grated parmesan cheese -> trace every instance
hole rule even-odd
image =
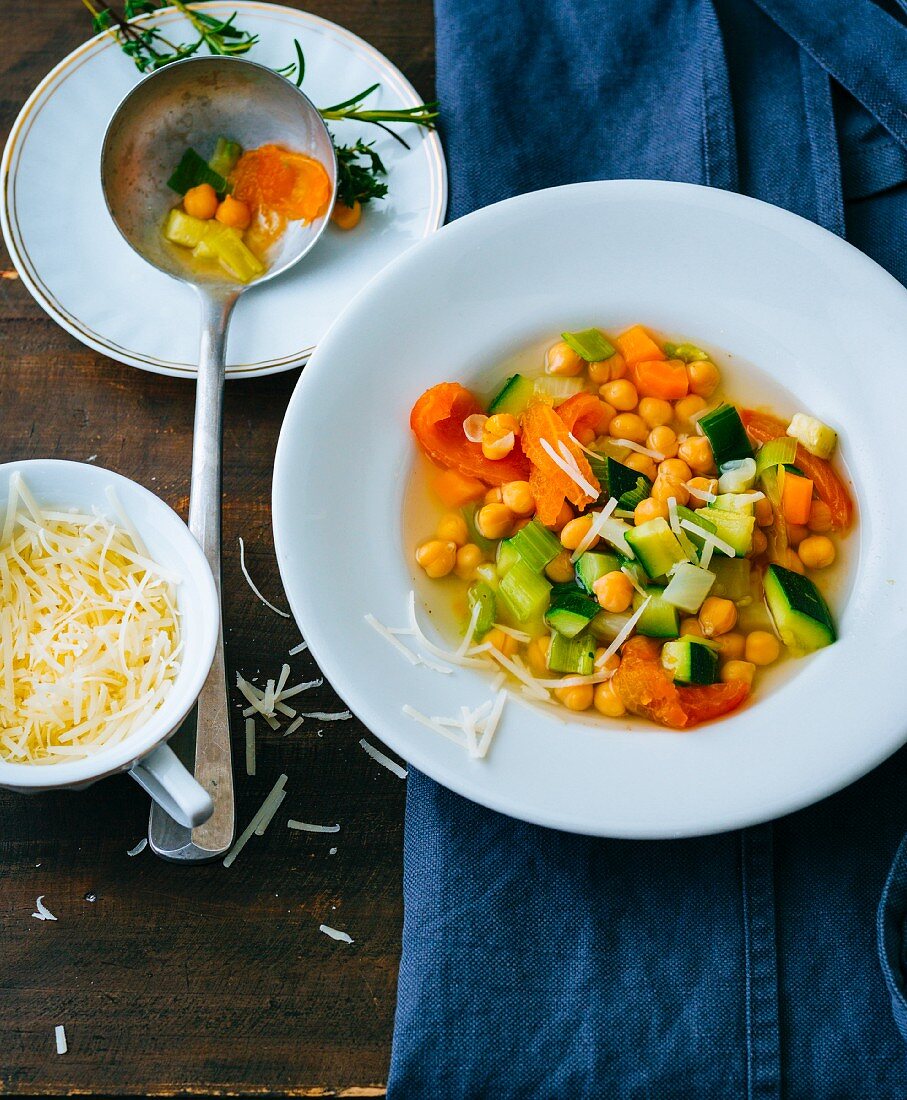
[[[36,900],[36,911],[31,914],[33,918],[43,921],[57,921],[57,917],[51,913],[49,909],[44,904],[43,900],[46,895],[41,895]]]
[[[307,823],[292,819],[288,819],[287,824],[288,828],[298,831],[303,831],[315,833],[336,833],[340,831],[340,824],[326,826]]]
[[[663,453],[658,451],[644,446],[627,439],[621,438],[616,438],[612,440],[614,444],[648,457],[658,462],[663,461],[667,456]]]
[[[113,494],[108,494],[116,523],[102,515],[60,511],[42,511],[17,472],[10,479],[9,502],[0,540],[0,757],[12,763],[46,765],[85,757],[123,741],[160,706],[176,678],[182,646],[174,586],[180,578],[155,564]]]
[[[253,777],[256,773],[256,731],[254,718],[250,717],[246,719],[245,727],[246,743],[246,774]]]
[[[320,924],[319,930],[330,938],[334,940],[350,944],[354,942],[350,936],[345,932],[333,928],[324,924]]]
[[[399,765],[394,761],[364,739],[360,739],[359,744],[369,756],[396,776],[401,779],[407,778],[407,770]]]
[[[131,857],[135,857],[142,853],[147,848],[148,844],[147,838],[143,838],[131,849],[127,850],[127,856]]]
[[[546,439],[541,439],[540,443],[542,447],[556,465],[588,496],[594,500],[598,497],[598,492],[584,476],[580,470],[575,458],[563,442],[559,440],[559,449],[561,453],[558,453]]]
[[[240,561],[240,565],[243,575],[249,586],[258,599],[266,606],[280,616],[287,618],[291,618],[290,613],[279,609],[264,597],[251,578],[245,563],[245,550],[243,537],[239,537]]]
[[[287,774],[281,774],[270,792],[255,815],[227,854],[223,861],[224,868],[229,868],[241,852],[253,835],[262,835],[286,796],[284,788],[287,780]]]
[[[68,1047],[65,1029],[65,1025],[57,1025],[55,1028],[55,1037],[56,1053],[59,1055],[64,1055],[68,1052]]]

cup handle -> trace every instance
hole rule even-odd
[[[162,744],[132,767],[129,774],[175,821],[188,828],[194,828],[206,822],[213,812],[213,802],[207,791],[201,786],[184,766],[170,747]]]

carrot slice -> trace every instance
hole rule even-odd
[[[457,383],[441,383],[426,391],[416,402],[411,412],[410,425],[424,451],[438,465],[456,470],[467,477],[477,479],[489,485],[499,485],[514,480],[527,480],[530,472],[529,464],[518,439],[512,451],[504,459],[488,460],[483,453],[481,444],[470,442],[463,432],[463,421],[467,416],[483,411],[472,393]]]
[[[814,484],[816,494],[827,504],[831,512],[834,528],[846,529],[851,525],[853,514],[853,503],[846,487],[829,462],[811,454],[799,443],[796,452],[795,463]],[[748,409],[741,409],[740,415],[748,434],[754,442],[762,443],[787,435],[787,423],[773,416]]]
[[[591,429],[597,435],[603,434],[607,429],[612,415],[608,406],[592,393],[578,393],[571,397],[557,408],[557,414],[561,419],[569,432],[576,436],[581,429]]]
[[[686,364],[681,360],[643,360],[632,365],[630,369],[632,379],[639,395],[643,397],[652,397],[667,400],[676,400],[685,397],[689,390],[689,381]]]
[[[736,709],[747,697],[750,688],[743,680],[697,687],[677,687],[662,667],[659,660],[660,642],[638,636],[629,640],[623,647],[620,666],[613,679],[614,686],[628,710],[674,729],[686,729],[701,722],[712,720]]]
[[[450,509],[455,509],[484,496],[488,486],[483,482],[475,478],[467,476],[454,469],[443,469],[432,480],[432,488],[445,506]]]
[[[649,334],[643,326],[637,325],[632,327],[615,339],[618,347],[628,367],[642,361],[663,360],[667,357],[662,349]]]
[[[547,525],[554,524],[565,498],[578,508],[584,508],[596,499],[599,489],[599,485],[581,448],[570,439],[565,423],[553,408],[537,401],[526,409],[521,420],[521,441],[524,452],[532,464],[532,471],[529,478],[540,522]],[[589,496],[574,479],[566,474],[543,446],[543,440],[559,455],[563,445],[573,457],[581,475],[596,491],[596,496]]]
[[[785,470],[783,474],[782,489],[782,509],[785,520],[789,523],[804,525],[808,524],[811,508],[814,484],[812,480],[792,473]]]

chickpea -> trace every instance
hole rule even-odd
[[[666,507],[669,499],[673,498],[678,505],[684,506],[688,504],[690,496],[689,491],[683,483],[669,475],[665,476],[659,472],[651,491],[651,495],[655,500],[664,502]]]
[[[483,498],[486,504],[495,503],[501,503],[503,499],[502,492],[502,488],[499,486],[495,486],[489,489],[488,489]]]
[[[585,362],[565,341],[559,341],[550,347],[546,355],[545,369],[547,374],[573,377],[580,374],[585,366]]]
[[[416,550],[416,561],[430,578],[439,579],[449,574],[455,568],[457,548],[453,542],[435,539],[424,543]]]
[[[668,507],[666,502],[650,497],[640,502],[636,507],[634,511],[634,522],[637,527],[651,520],[659,517],[667,520],[669,515]]]
[[[595,666],[597,671],[605,671],[615,673],[620,666],[620,656],[616,653],[612,653],[602,664],[602,660],[606,651],[605,647],[598,647],[595,654]]]
[[[762,527],[770,526],[774,520],[774,511],[770,500],[766,497],[762,497],[761,499],[755,502],[754,513],[757,526]]]
[[[348,206],[338,200],[335,205],[331,215],[332,222],[343,230],[351,230],[357,225],[361,219],[362,213],[362,207],[359,200],[354,200],[353,205]]]
[[[631,452],[624,461],[625,465],[633,469],[647,477],[650,481],[654,481],[657,475],[657,469],[654,460],[647,456],[635,452]]]
[[[514,516],[511,510],[504,504],[491,503],[485,505],[477,512],[475,522],[480,533],[487,539],[500,539],[508,536],[513,526]]]
[[[482,550],[476,545],[472,543],[460,546],[456,553],[456,561],[454,570],[457,576],[465,580],[472,580],[477,576],[476,571],[483,559]]]
[[[683,482],[690,480],[692,473],[688,464],[681,458],[668,458],[660,462],[658,472],[660,476]]]
[[[807,526],[811,532],[822,534],[826,534],[833,529],[834,523],[830,507],[824,502],[815,498],[812,502]]]
[[[807,526],[796,524],[787,524],[787,535],[789,544],[793,547],[798,547],[803,540],[808,536],[809,532]]]
[[[575,573],[573,564],[570,559],[570,550],[564,549],[545,567],[545,573],[549,580],[555,583],[566,583],[574,580]]]
[[[563,546],[568,550],[575,550],[586,537],[591,527],[593,520],[592,515],[584,515],[571,520],[564,526],[560,533],[560,539]],[[597,536],[591,545],[593,546],[599,541]]]
[[[517,651],[519,647],[518,641],[510,635],[506,633],[498,628],[494,628],[487,632],[483,639],[483,642],[488,642],[503,655],[507,657],[513,656]]]
[[[698,435],[690,437],[682,442],[678,449],[678,456],[687,463],[691,470],[700,473],[705,473],[714,468],[714,460],[711,446],[707,438]]]
[[[708,478],[700,476],[696,476],[688,480],[688,485],[690,489],[697,489],[701,491],[713,494],[717,494],[718,488],[718,480],[714,478]]]
[[[588,363],[588,374],[591,382],[600,387],[606,384],[612,380],[611,373],[611,361],[608,359],[605,360],[595,361]]]
[[[626,712],[626,708],[612,681],[606,681],[595,686],[593,700],[595,709],[604,716],[615,718],[623,716]]]
[[[464,546],[469,540],[467,525],[462,515],[452,512],[444,515],[439,521],[436,532],[437,538],[443,541],[453,541],[458,548]]]
[[[585,711],[593,704],[594,685],[588,684],[555,689],[554,694],[567,709],[577,712]]]
[[[828,567],[834,562],[836,555],[835,547],[831,540],[825,535],[811,535],[802,540],[798,548],[798,554],[805,567],[812,569],[819,569]]]
[[[590,427],[583,426],[579,426],[574,429],[572,433],[579,443],[585,446],[589,446],[597,438],[595,430]]]
[[[646,441],[646,447],[659,452],[669,460],[678,454],[678,443],[676,434],[669,426],[658,426],[651,430]]]
[[[524,528],[530,521],[530,517],[519,517],[515,519],[511,534],[515,534]]]
[[[573,519],[575,513],[568,501],[564,501],[556,518],[552,528],[556,531],[560,531],[568,523]]]
[[[609,433],[612,438],[625,439],[638,444],[643,444],[648,434],[648,429],[641,417],[631,412],[624,412],[617,415],[613,418],[609,426]]]
[[[768,544],[767,538],[764,532],[757,526],[753,531],[751,547],[747,557],[757,557],[766,551]]]
[[[599,604],[604,610],[614,613],[621,613],[627,610],[632,602],[634,590],[632,584],[625,574],[619,571],[611,571],[594,582],[593,589]]]
[[[689,617],[682,620],[680,626],[680,632],[681,636],[688,635],[698,637],[704,637],[704,635],[698,619],[694,617]]]
[[[252,215],[250,207],[244,202],[235,198],[228,193],[218,206],[215,215],[216,220],[229,227],[242,230],[248,227],[251,221]]]
[[[731,631],[736,624],[737,618],[737,607],[732,601],[719,597],[706,597],[699,613],[699,620],[704,637],[713,638]]]
[[[490,460],[497,460],[503,458],[512,451],[515,444],[515,440],[520,431],[519,424],[515,417],[507,413],[493,415],[485,421],[482,432],[482,448],[484,456]]]
[[[638,412],[649,428],[653,429],[670,424],[674,415],[674,410],[669,401],[645,396],[639,403]]]
[[[755,665],[749,661],[735,659],[725,662],[722,666],[719,674],[722,682],[743,681],[749,686],[753,685],[752,684],[755,672]]]
[[[506,483],[501,487],[502,501],[516,516],[530,516],[535,510],[535,502],[528,481],[519,480]]]
[[[693,393],[677,401],[674,406],[674,413],[678,420],[683,421],[689,421],[690,418],[703,411],[707,406],[705,399],[697,394]]]
[[[628,368],[626,362],[620,353],[616,353],[607,361],[610,366],[610,379],[613,381],[623,378],[628,374]]]
[[[543,634],[528,643],[526,651],[526,659],[531,672],[538,677],[544,677],[548,670],[548,655],[551,640],[549,635]]]
[[[183,200],[184,211],[190,216],[204,220],[209,220],[214,217],[218,207],[217,195],[213,187],[207,183],[203,183],[186,191]]]
[[[636,388],[628,379],[620,379],[608,383],[600,388],[600,393],[606,402],[620,412],[628,412],[636,408],[639,400]]]
[[[714,639],[715,644],[721,657],[726,660],[735,660],[743,658],[745,649],[745,638],[743,634],[736,632],[728,632]]]
[[[756,630],[747,635],[745,647],[745,660],[756,666],[765,666],[773,663],[778,657],[780,653],[780,644],[775,635],[767,631]]]
[[[691,392],[695,395],[706,398],[712,394],[719,384],[720,376],[716,365],[708,360],[698,360],[688,364],[687,369]]]

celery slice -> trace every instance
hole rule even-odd
[[[548,658],[548,666],[551,671],[584,675],[591,675],[594,669],[595,641],[590,631],[584,631],[571,639],[555,631],[552,635]]]
[[[500,598],[517,622],[523,623],[542,615],[548,606],[552,586],[545,578],[535,571],[523,560],[519,558],[508,571],[501,581],[498,593]]]
[[[588,362],[596,362],[606,360],[615,354],[615,348],[598,328],[589,328],[589,329],[571,333],[567,332],[562,333],[562,339],[584,360]]]
[[[759,450],[756,456],[756,478],[760,477],[766,470],[773,467],[786,465],[794,462],[796,455],[797,440],[789,436],[785,436],[766,442]]]
[[[560,541],[546,528],[539,523],[537,519],[533,519],[507,541],[520,558],[535,572],[540,573],[563,550]]]

